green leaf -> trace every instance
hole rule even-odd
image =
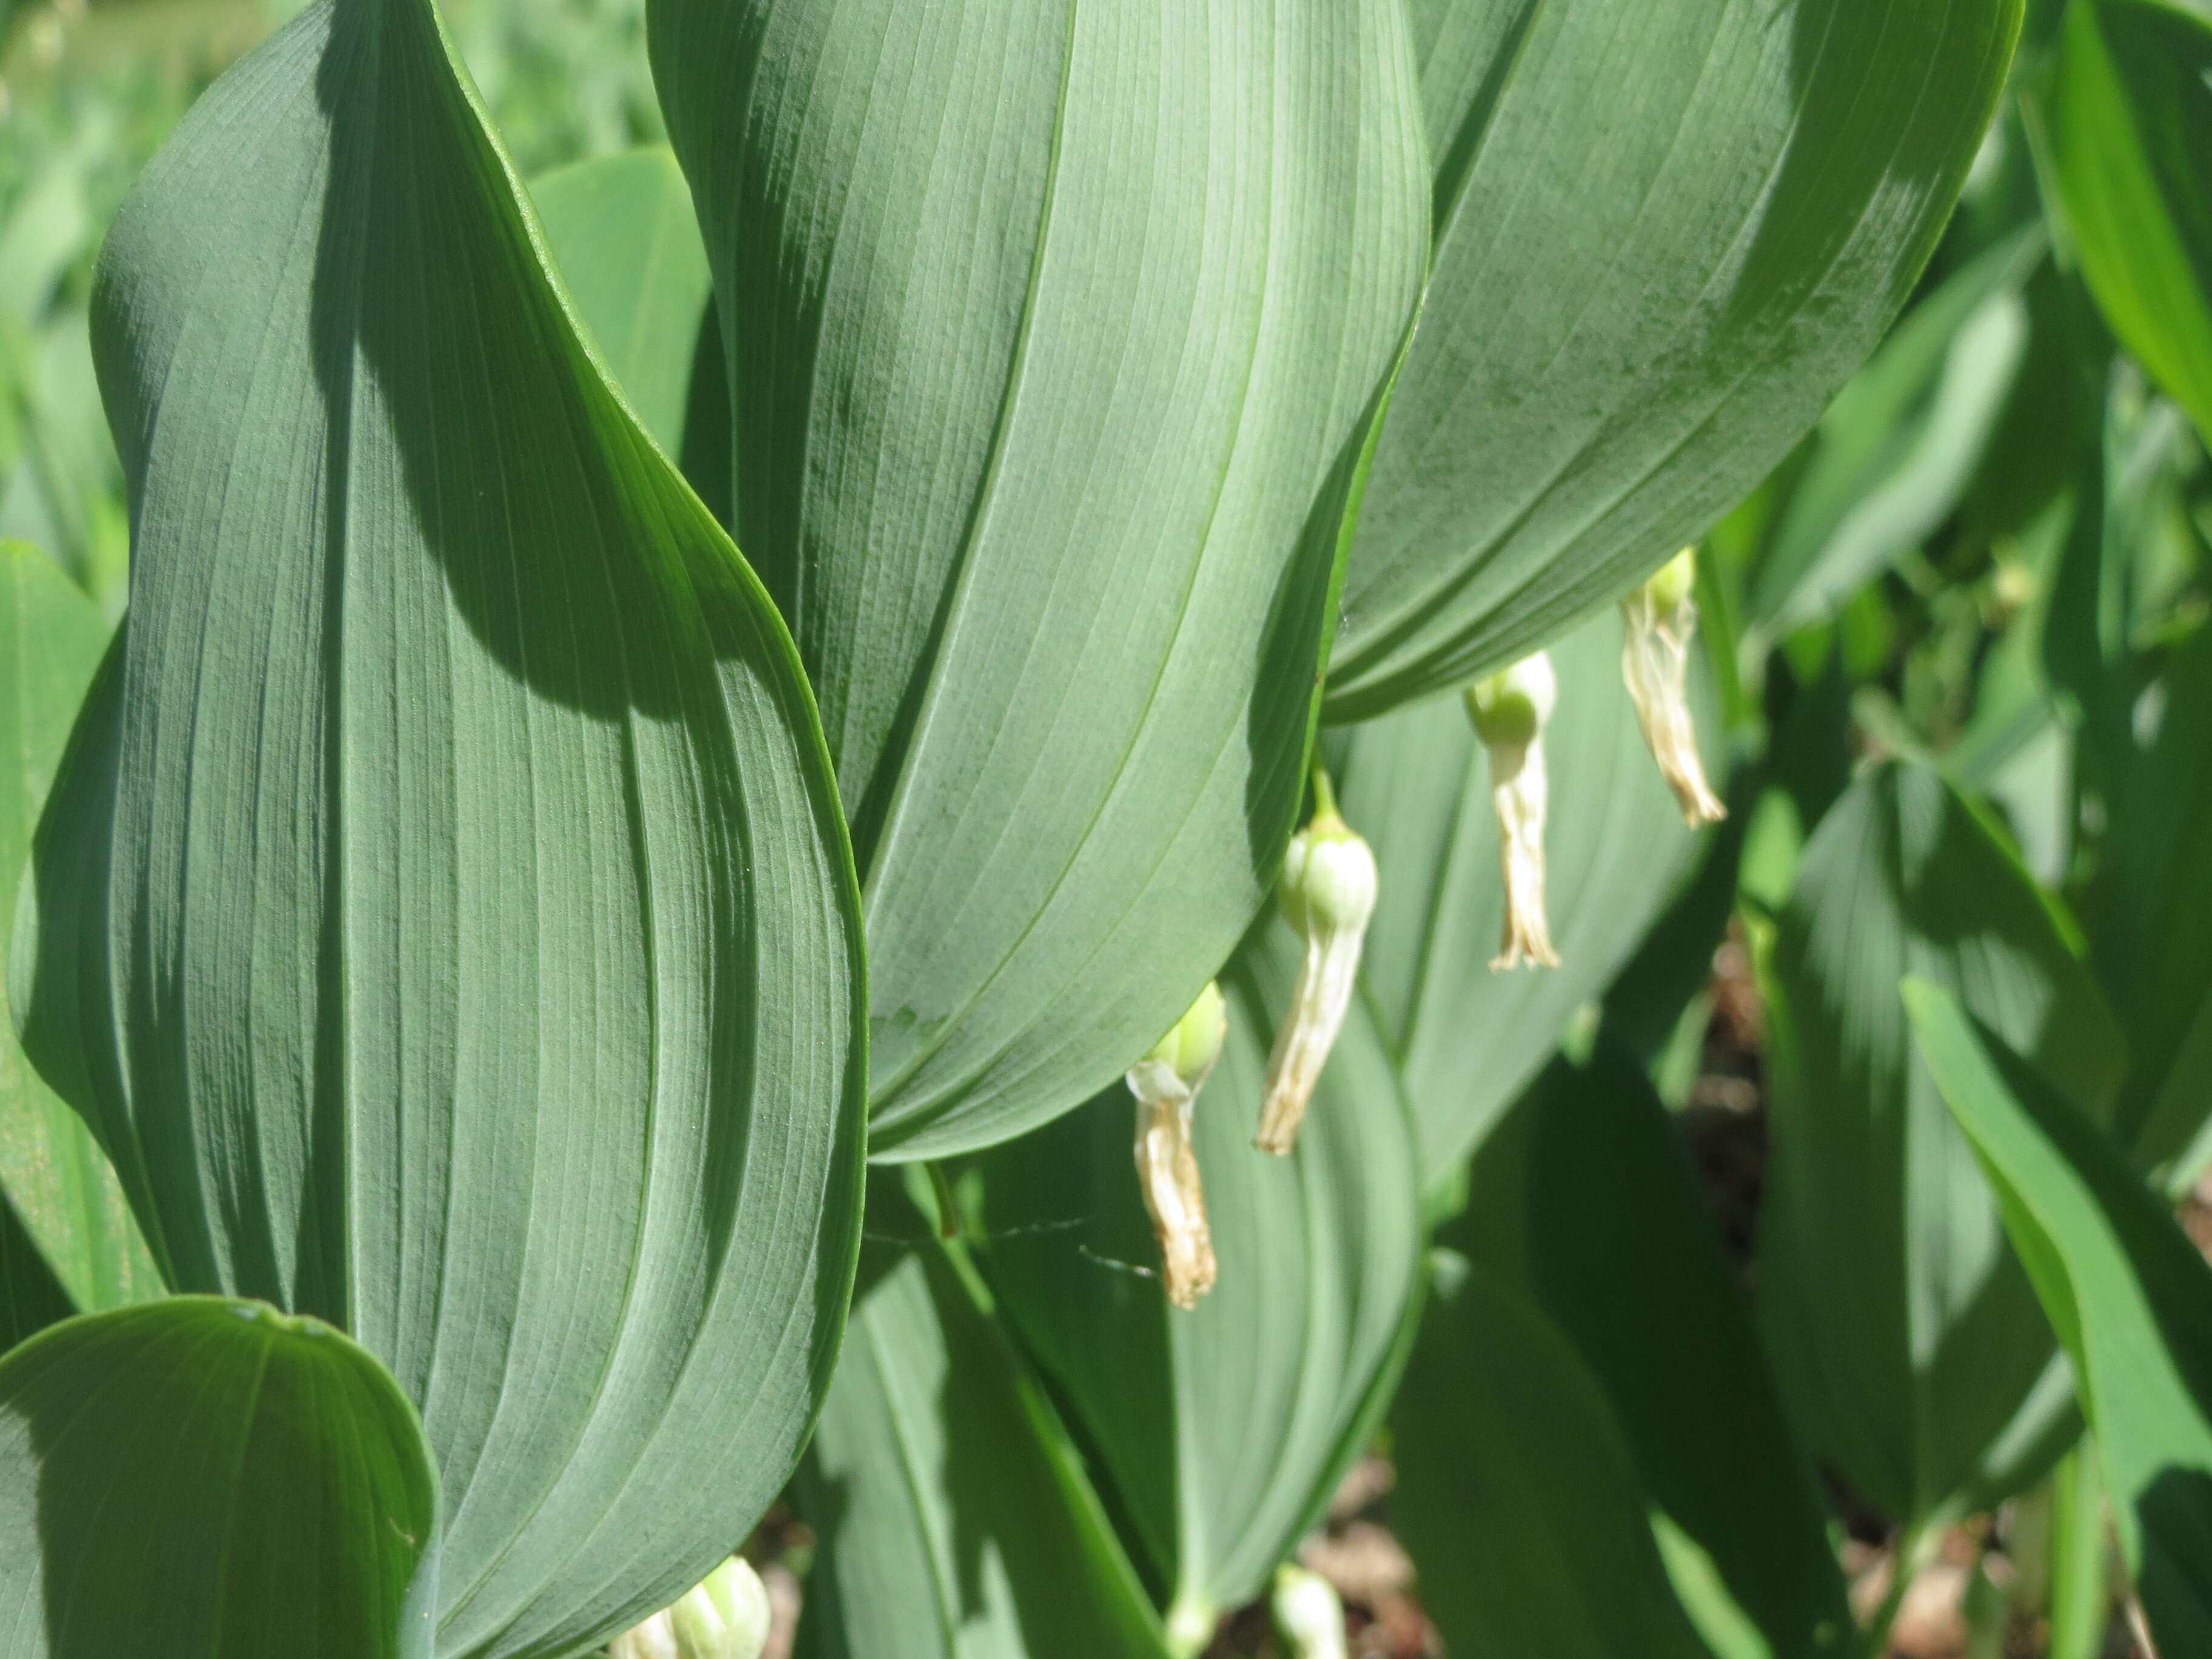
[[[1901,1523],[1923,1520],[1972,1480],[1996,1477],[1992,1458],[2053,1354],[2050,1333],[2003,1234],[1979,1172],[1914,1050],[1893,987],[1907,973],[1942,983],[2025,1050],[2072,1097],[2106,1111],[2121,1073],[2120,1036],[2071,935],[1981,817],[1936,774],[1889,763],[1870,771],[1827,813],[1809,844],[1767,963],[1772,1145],[1761,1214],[1760,1310],[1773,1363],[1798,1431],[1864,1498]]]
[[[2078,501],[2059,553],[2042,620],[2042,666],[2077,731],[2073,756],[2086,787],[2111,805],[2124,794],[2136,751],[2135,708],[2142,690],[2136,656],[2138,635],[2152,622],[2136,609],[2148,585],[2142,580],[2144,557],[2163,538],[2165,515],[2183,471],[2196,465],[2197,450],[2180,410],[2163,399],[2146,399],[2139,378],[2124,367],[2111,375],[2097,439],[2082,457]]]
[[[1544,1659],[1712,1659],[1668,1583],[1634,1457],[1605,1392],[1575,1350],[1528,1300],[1486,1273],[1442,1252],[1438,1279],[1392,1414],[1397,1478],[1392,1498],[1392,1526],[1419,1570],[1421,1602],[1453,1653],[1544,1656]]]
[[[1543,1065],[1576,1010],[1604,990],[1662,908],[1695,847],[1644,744],[1620,677],[1621,622],[1608,614],[1593,619],[1551,650],[1559,686],[1557,710],[1545,732],[1550,793],[1547,846],[1550,915],[1563,965],[1558,971],[1492,974],[1486,965],[1498,949],[1504,904],[1488,765],[1458,699],[1436,700],[1333,736],[1327,750],[1346,820],[1372,842],[1380,870],[1380,898],[1363,959],[1366,1006],[1413,1109],[1424,1182],[1433,1188],[1449,1174]],[[1704,732],[1713,733],[1711,698],[1702,696]]]
[[[136,512],[133,605],[41,823],[15,1004],[33,1060],[94,1126],[175,1284],[256,1297],[343,1325],[381,1359],[421,1410],[447,1495],[439,1651],[484,1656],[574,1653],[674,1599],[729,1552],[783,1484],[828,1385],[857,1247],[864,1086],[858,896],[810,696],[774,607],[709,516],[628,415],[572,331],[515,180],[465,87],[429,0],[337,0],[312,9],[216,83],[149,168],[106,241],[94,333]]]
[[[2112,1610],[2109,1534],[2106,1518],[2106,1496],[2093,1443],[2084,1443],[2068,1454],[2052,1474],[2049,1553],[2051,1638],[2048,1659],[2102,1659]]]
[[[73,1319],[50,1329],[0,1359],[0,1649],[16,1659],[93,1659],[155,1653],[175,1659],[429,1659],[439,1568],[439,1480],[413,1407],[374,1357],[329,1327],[252,1304],[192,1296]]]
[[[63,313],[23,348],[17,392],[22,403],[23,447],[12,474],[0,481],[0,538],[23,539],[52,550],[111,620],[121,611],[126,582],[128,533],[114,446],[106,434],[84,313],[76,310]],[[0,376],[9,373],[4,360],[0,360]]]
[[[2046,234],[2038,222],[2021,228],[1977,258],[1914,309],[1822,417],[1812,459],[1792,493],[1758,572],[1748,604],[1748,621],[1771,640],[1819,620],[1923,540],[1957,509],[1998,427],[2028,349],[2029,313],[2021,290],[2048,249]]]
[[[1957,198],[2003,81],[2020,22],[2020,0],[1717,0],[1627,9],[1521,0],[1417,0],[1413,8],[1435,172],[1435,259],[1421,322],[1383,433],[1350,564],[1327,711],[1332,719],[1359,719],[1510,661],[1616,596],[1717,520],[1786,456],[1877,343],[1906,299]]]
[[[902,1160],[980,1148],[1040,1125],[1105,1088],[1181,1015],[1239,939],[1270,886],[1297,810],[1334,604],[1342,485],[1404,337],[1425,263],[1426,188],[1413,60],[1400,8],[1297,0],[1263,9],[1224,0],[1163,8],[893,0],[653,0],[650,38],[669,131],[698,201],[728,341],[737,426],[738,534],[787,614],[818,695],[864,877],[872,977],[872,1152]]]
[[[2068,11],[2044,124],[2054,182],[2085,277],[2118,339],[2190,412],[2200,432],[2212,441],[2212,19],[2175,0],[2074,0]]]
[[[1157,1621],[1056,1415],[991,1313],[988,1297],[957,1255],[937,1239],[889,1173],[871,1184],[869,1237],[843,1358],[795,1490],[799,1507],[818,1537],[800,1631],[801,1651],[821,1659],[1140,1659],[1163,1654]]]
[[[1389,1396],[1420,1276],[1422,1229],[1410,1119],[1388,1057],[1357,1004],[1323,1073],[1295,1153],[1278,1159],[1253,1147],[1269,1049],[1304,949],[1285,922],[1268,916],[1221,977],[1231,1021],[1222,1058],[1194,1109],[1194,1136],[1220,1276],[1192,1313],[1170,1309],[1152,1270],[1159,1257],[1130,1162],[1136,1106],[1120,1082],[1078,1111],[981,1159],[986,1269],[1005,1312],[1087,1434],[1171,1603],[1170,1630],[1205,1637],[1216,1615],[1255,1597],[1322,1511]]]
[[[77,1115],[52,1094],[31,1069],[16,1042],[5,983],[0,983],[0,1201],[9,1212],[1,1224],[13,1234],[4,1249],[12,1264],[21,1246],[33,1246],[69,1298],[62,1312],[103,1310],[161,1294],[161,1283],[110,1165]],[[110,631],[90,601],[44,553],[21,543],[0,543],[0,898],[10,915],[36,823],[75,715],[106,647]],[[14,1339],[37,1327],[16,1324]]]
[[[70,1317],[77,1309],[5,1194],[0,1194],[0,1352],[50,1325]]]
[[[2130,769],[2107,842],[2111,898],[2097,961],[2128,1033],[2130,1064],[2118,1121],[2121,1139],[2142,1168],[2164,1164],[2183,1151],[2212,1116],[2212,860],[2206,857],[2205,825],[2212,821],[2212,629],[2201,629],[2169,665],[2160,687],[2162,709],[2155,738]]]
[[[1490,1136],[1474,1163],[1467,1210],[1442,1240],[1532,1300],[1592,1369],[1626,1434],[1643,1483],[1676,1541],[1668,1554],[1705,1562],[1722,1615],[1699,1623],[1748,1625],[1761,1652],[1777,1658],[1843,1652],[1853,1621],[1826,1532],[1826,1513],[1808,1458],[1792,1440],[1741,1287],[1721,1255],[1717,1235],[1663,1108],[1633,1057],[1601,1043],[1587,1069],[1556,1063]]]
[[[727,494],[730,462],[726,386],[721,377],[719,331],[711,315],[712,282],[687,185],[671,151],[652,146],[580,161],[538,177],[529,188],[546,241],[574,311],[641,423],[668,457],[690,469],[696,458],[713,467],[696,485],[710,506]],[[703,441],[695,441],[694,423],[704,423]]]
[[[2115,1146],[1940,985],[1909,979],[1902,989],[1921,1052],[1999,1194],[2006,1224],[2074,1367],[2083,1408],[2094,1431],[2122,1550],[2160,1652],[2187,1655],[2212,1648],[2212,1270],[2157,1196],[2127,1166]]]

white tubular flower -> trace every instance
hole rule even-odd
[[[1698,749],[1686,690],[1689,649],[1696,629],[1694,550],[1686,549],[1621,603],[1626,626],[1623,660],[1624,678],[1648,744],[1690,828],[1695,829],[1725,818],[1727,811],[1709,786]]]
[[[1225,1007],[1217,985],[1209,982],[1180,1022],[1127,1074],[1126,1082],[1137,1101],[1135,1158],[1141,1188],[1161,1251],[1165,1291],[1175,1306],[1189,1310],[1216,1281],[1217,1269],[1192,1136],[1192,1111],[1195,1098],[1218,1060],[1226,1035]]]
[[[1528,963],[1553,969],[1559,964],[1550,938],[1547,913],[1545,840],[1547,785],[1542,732],[1556,706],[1557,682],[1548,655],[1540,652],[1467,689],[1465,696],[1471,720],[1489,755],[1506,901],[1501,951],[1489,964],[1494,972]]]
[[[665,1609],[617,1638],[609,1645],[609,1659],[681,1659],[670,1612]]]
[[[609,1648],[609,1659],[760,1659],[770,1633],[771,1609],[766,1589],[752,1567],[740,1557],[733,1556],[677,1602],[615,1640]]]
[[[1293,1659],[1349,1659],[1344,1610],[1335,1589],[1319,1575],[1287,1564],[1277,1570],[1271,1601],[1271,1611],[1278,1630],[1290,1648]]]
[[[1287,1155],[1294,1148],[1309,1101],[1345,1018],[1357,980],[1364,934],[1376,902],[1379,874],[1370,848],[1339,815],[1325,774],[1316,772],[1316,815],[1293,839],[1286,854],[1278,895],[1284,915],[1304,941],[1304,952],[1291,1006],[1281,1023],[1271,1054],[1256,1146],[1274,1155]]]

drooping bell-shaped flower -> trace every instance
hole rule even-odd
[[[1547,783],[1542,732],[1556,706],[1558,683],[1548,656],[1541,652],[1468,687],[1464,696],[1478,737],[1488,752],[1506,901],[1501,951],[1490,964],[1493,971],[1510,969],[1524,963],[1554,969],[1559,963],[1551,940],[1547,913],[1545,843]]]
[[[1349,1659],[1344,1608],[1335,1588],[1318,1575],[1297,1565],[1285,1565],[1277,1570],[1269,1606],[1275,1624],[1293,1659]]]
[[[1365,931],[1375,908],[1379,884],[1376,861],[1369,845],[1340,817],[1326,774],[1316,771],[1316,811],[1311,822],[1291,840],[1278,891],[1283,914],[1304,942],[1304,951],[1291,1006],[1279,1029],[1271,1055],[1256,1145],[1263,1151],[1283,1156],[1293,1150],[1310,1097],[1341,1027],[1355,987]]]
[[[1709,786],[1699,754],[1687,696],[1688,659],[1696,627],[1694,550],[1686,549],[1621,602],[1626,626],[1623,659],[1624,678],[1648,744],[1679,805],[1686,823],[1693,829],[1723,819],[1727,811]]]
[[[771,1608],[764,1585],[743,1557],[732,1556],[678,1601],[614,1640],[609,1649],[609,1659],[760,1659],[770,1634]]]
[[[1217,1269],[1192,1135],[1192,1106],[1222,1052],[1226,1030],[1225,1009],[1218,987],[1210,981],[1177,1024],[1126,1076],[1137,1103],[1135,1158],[1140,1184],[1161,1252],[1165,1292],[1176,1306],[1190,1310],[1215,1282]]]

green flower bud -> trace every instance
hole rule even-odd
[[[1209,1604],[1194,1598],[1187,1589],[1171,1604],[1163,1625],[1167,1652],[1176,1659],[1194,1659],[1211,1644],[1219,1622],[1218,1614]]]
[[[1727,811],[1706,781],[1687,697],[1688,656],[1696,626],[1694,553],[1686,549],[1622,602],[1625,627],[1623,674],[1647,743],[1688,825],[1694,829],[1724,817]]]
[[[1513,969],[1524,962],[1547,968],[1559,965],[1550,939],[1546,905],[1545,836],[1548,789],[1542,734],[1557,707],[1557,678],[1548,656],[1541,651],[1467,689],[1466,703],[1479,738],[1486,748],[1491,769],[1493,805],[1499,824],[1501,863],[1507,901],[1500,953],[1491,963],[1493,971]]]
[[[1210,981],[1176,1025],[1139,1063],[1167,1065],[1194,1094],[1218,1060],[1225,1039],[1226,1024],[1225,1004],[1216,983]]]
[[[1557,699],[1557,678],[1547,655],[1540,652],[1469,686],[1465,694],[1468,709],[1479,738],[1491,749],[1525,749],[1536,742],[1554,711]]]
[[[1257,1146],[1279,1156],[1291,1151],[1314,1088],[1344,1020],[1356,981],[1364,933],[1377,902],[1378,872],[1370,848],[1339,817],[1323,780],[1316,818],[1293,838],[1285,857],[1279,897],[1284,915],[1307,945],[1290,1008],[1279,1028],[1271,1057]]]
[[[1171,1304],[1188,1310],[1213,1285],[1218,1272],[1192,1134],[1192,1113],[1196,1097],[1220,1056],[1226,1033],[1225,1006],[1216,984],[1209,982],[1181,1020],[1127,1074],[1126,1082],[1138,1103],[1134,1153],[1140,1186],[1162,1255],[1164,1284]]]
[[[1295,1659],[1348,1659],[1348,1647],[1344,1609],[1334,1587],[1319,1575],[1287,1564],[1277,1569],[1269,1607],[1278,1630]]]
[[[1696,556],[1694,547],[1683,549],[1646,581],[1643,589],[1661,617],[1671,617],[1692,598],[1696,577]]]
[[[752,1567],[740,1557],[732,1557],[677,1602],[615,1640],[609,1649],[610,1659],[758,1659],[767,1644],[773,1617],[766,1589]]]

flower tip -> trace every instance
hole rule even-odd
[[[1270,1090],[1263,1102],[1261,1120],[1253,1143],[1256,1150],[1277,1157],[1285,1157],[1294,1151],[1310,1095],[1297,1095],[1288,1090]]]
[[[1301,1567],[1286,1564],[1278,1569],[1270,1599],[1270,1612],[1280,1634],[1289,1644],[1295,1659],[1345,1659],[1347,1650],[1345,1612],[1337,1590],[1326,1579]]]

